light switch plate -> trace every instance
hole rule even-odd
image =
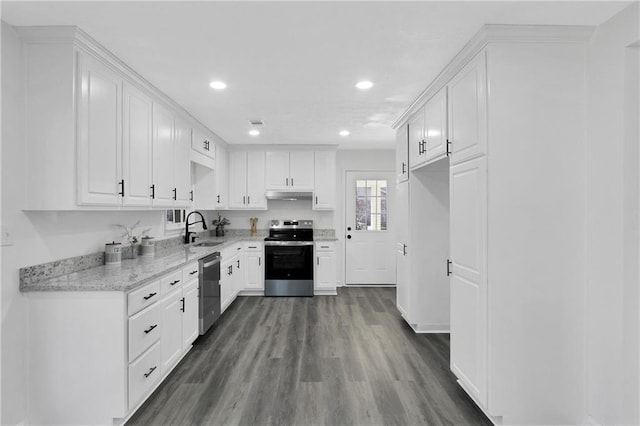
[[[11,234],[6,227],[2,226],[1,231],[0,246],[12,246],[13,244],[13,239]]]

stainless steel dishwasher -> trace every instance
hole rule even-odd
[[[206,333],[219,317],[221,313],[220,288],[220,253],[216,252],[206,257],[199,260],[199,332],[201,336]]]

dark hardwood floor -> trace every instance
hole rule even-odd
[[[491,424],[457,384],[449,368],[449,336],[445,334],[417,335],[405,324],[395,306],[395,288],[340,288],[338,296],[318,296],[311,298],[279,298],[239,297],[208,333],[197,340],[192,350],[130,420],[127,425],[171,424],[218,425],[392,425]]]

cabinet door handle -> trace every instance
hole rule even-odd
[[[177,188],[174,188],[173,191],[173,200],[177,200]]]
[[[403,256],[406,256],[407,252],[406,254],[406,248],[407,248],[406,244],[403,244]]]
[[[125,194],[125,190],[124,179],[122,179],[119,183],[119,184],[121,187],[121,191],[119,193],[123,198]]]
[[[172,286],[180,282],[180,280],[176,280],[172,282],[169,284]]]
[[[247,205],[251,204],[250,203],[250,196],[247,196]]]
[[[450,149],[452,142],[448,139],[446,139],[446,156],[450,156],[452,153],[451,149]]]
[[[155,324],[151,326],[146,330],[144,330],[144,333],[147,334],[151,332],[153,330],[159,325]]]
[[[317,264],[319,267],[319,257],[317,257]]]
[[[153,184],[150,186],[151,192],[151,199],[155,199],[155,184]]]
[[[237,269],[240,269],[240,260],[237,260]]]
[[[291,185],[293,188],[294,184],[294,180],[295,179],[291,178]]]
[[[249,249],[255,249],[258,247],[256,246],[248,246]]]
[[[259,266],[261,266],[261,259],[259,256],[258,260],[259,262]]]
[[[318,203],[318,196],[315,196],[315,202],[317,206]]]
[[[246,204],[245,199],[246,201],[246,196],[243,196],[243,205],[245,205]]]
[[[286,185],[288,188],[289,184],[289,179],[288,178],[284,179],[286,180]]]
[[[217,203],[220,203],[220,195],[217,195]]]
[[[322,248],[327,249],[330,247],[328,246],[319,246]]]
[[[185,312],[185,299],[184,297],[180,300],[182,304],[180,311]]]
[[[193,190],[191,190],[190,193],[190,201],[194,201],[193,192]]]
[[[199,272],[198,271],[198,270],[195,270],[193,271],[188,274],[193,275]]]
[[[447,276],[449,276],[453,273],[452,272],[450,268],[452,263],[453,262],[448,259],[447,260]]]
[[[406,172],[406,163],[404,162],[402,162],[402,173],[400,173],[404,175]]]
[[[144,373],[144,377],[147,378],[157,369],[157,366],[155,366],[151,368],[150,369],[147,373]]]
[[[148,300],[155,296],[158,293],[154,292],[152,294],[151,292],[148,296],[144,296],[143,299]]]

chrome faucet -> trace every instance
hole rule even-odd
[[[190,232],[189,229],[189,224],[190,226],[189,220],[190,216],[195,213],[199,215],[201,219],[200,220],[190,224],[193,225],[197,223],[202,223],[203,230],[207,230],[206,222],[203,216],[200,212],[196,211],[192,211],[186,216],[185,221],[186,226],[185,229],[184,243],[189,245],[192,241],[191,240],[191,234],[195,234],[195,232]]]

